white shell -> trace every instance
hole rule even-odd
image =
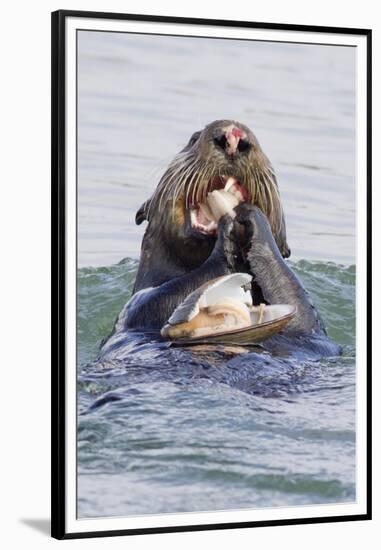
[[[244,290],[243,286],[251,283],[252,276],[245,273],[234,273],[213,280],[203,285],[187,296],[187,297],[174,311],[168,321],[168,324],[175,325],[191,320],[199,313],[201,309],[205,308],[219,302],[222,297],[227,297],[238,300],[247,305],[252,305],[252,299],[250,290]]]
[[[234,273],[209,281],[190,294],[175,310],[168,321],[161,330],[161,335],[174,341],[181,345],[182,342],[195,343],[199,342],[234,343],[249,345],[259,342],[275,334],[284,328],[297,312],[294,305],[279,304],[252,306],[251,285],[252,276],[245,273]]]
[[[222,190],[215,190],[208,194],[207,199],[207,204],[215,219],[218,222],[221,217],[228,212],[234,219],[235,215],[234,209],[239,203],[239,201],[235,195],[228,191]]]

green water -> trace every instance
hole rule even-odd
[[[119,265],[103,268],[84,268],[79,271],[79,379],[78,390],[79,410],[83,412],[106,392],[115,392],[115,398],[79,417],[78,446],[78,509],[80,517],[192,511],[353,501],[355,497],[355,312],[355,269],[328,263],[300,261],[291,264],[310,291],[326,323],[330,336],[344,346],[343,357],[326,360],[290,363],[285,370],[278,364],[258,364],[256,354],[233,357],[228,366],[215,366],[210,357],[194,358],[182,367],[180,355],[175,357],[179,368],[162,361],[149,346],[126,364],[111,364],[101,369],[92,365],[102,340],[112,328],[114,320],[130,294],[136,270],[136,261],[128,260]],[[243,388],[242,375],[250,378],[250,385]]]

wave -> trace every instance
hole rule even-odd
[[[117,316],[124,305],[131,295],[139,261],[130,258],[126,258],[116,265],[94,268],[90,267],[78,269],[78,323],[79,359],[81,364],[91,361],[96,356],[102,341],[111,331]],[[355,306],[355,291],[356,273],[355,266],[345,266],[331,262],[325,262],[301,260],[297,262],[288,262],[300,278],[309,292],[325,323],[330,337],[345,347],[345,354],[354,355],[356,307]]]

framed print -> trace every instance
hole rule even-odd
[[[370,233],[371,147],[371,30],[85,12],[58,11],[52,14],[52,471],[52,534],[55,539],[371,519],[370,365],[371,253]]]

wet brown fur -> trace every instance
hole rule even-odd
[[[225,176],[234,176],[247,191],[248,195],[247,202],[257,205],[264,213],[269,220],[274,237],[283,256],[288,257],[290,253],[287,243],[284,216],[276,179],[271,163],[262,150],[255,136],[248,127],[238,122],[227,120],[220,120],[207,125],[202,131],[194,133],[185,148],[176,155],[163,175],[152,197],[143,204],[136,216],[136,221],[139,225],[144,220],[149,221],[142,245],[141,259],[134,291],[151,286],[156,286],[175,276],[199,267],[209,257],[215,242],[215,237],[201,234],[193,230],[190,223],[189,208],[206,201],[207,193],[213,188],[213,179]],[[233,157],[228,155],[216,145],[216,141],[223,132],[225,128],[233,124],[246,134],[249,148]]]

